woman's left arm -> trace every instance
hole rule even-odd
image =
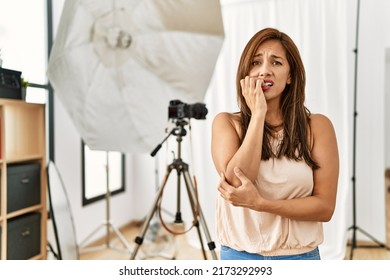
[[[311,116],[311,128],[313,135],[313,145],[311,153],[313,160],[317,162],[320,167],[313,171],[314,187],[312,195],[308,197],[285,200],[267,200],[263,198],[255,187],[245,176],[241,171],[235,170],[242,183],[238,188],[231,187],[224,179],[222,174],[219,189],[221,194],[227,201],[236,206],[248,207],[254,210],[272,213],[292,219],[298,220],[326,222],[330,220],[334,212],[335,207],[339,172],[339,159],[336,135],[332,123],[326,116],[316,114]]]

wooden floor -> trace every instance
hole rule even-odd
[[[357,247],[353,249],[352,255],[352,259],[355,260],[390,260],[390,250],[387,249],[383,247],[382,246],[372,242],[364,242],[360,241],[362,242],[357,242]],[[351,258],[351,246],[347,246],[345,258],[346,260],[350,260]]]
[[[152,241],[148,241],[148,235],[146,235],[143,244],[138,249],[135,259],[166,259],[189,260],[203,260],[205,258],[200,248],[196,248],[188,244],[187,239],[185,235],[172,235],[161,228],[158,235],[154,236]],[[80,248],[80,259],[85,260],[125,260],[130,259],[133,251],[136,246],[134,240],[140,233],[141,222],[135,222],[125,227],[120,229],[120,234],[124,237],[126,244],[120,241],[116,234],[112,233],[109,239],[105,238],[92,244],[87,248]],[[380,247],[375,244],[364,242],[359,242],[353,252],[353,260],[390,260],[390,250]],[[205,244],[206,259],[214,259],[206,245]],[[351,248],[347,246],[345,259],[349,261]],[[215,253],[218,257],[220,253],[215,249]]]
[[[146,234],[142,245],[138,247],[138,250],[135,259],[165,259],[188,260],[201,260],[205,259],[205,256],[200,248],[196,248],[188,244],[186,235],[175,235],[168,233],[165,229],[161,228],[156,236],[152,237],[153,241],[148,241],[148,234]],[[131,259],[133,251],[136,246],[135,239],[140,233],[141,222],[135,222],[119,230],[127,243],[128,248],[126,248],[124,243],[118,238],[116,234],[112,233],[109,239],[111,242],[106,238],[96,242],[85,248],[80,248],[80,259],[85,260],[105,260],[107,259],[122,260]],[[214,259],[206,244],[205,248],[206,259]],[[176,226],[173,230],[180,232],[184,232],[184,227],[180,226]],[[215,255],[219,257],[219,252],[215,250]],[[148,232],[152,231],[149,228]]]

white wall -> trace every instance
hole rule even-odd
[[[386,168],[390,168],[390,36],[389,32],[386,32],[385,40],[386,54],[386,59],[385,82],[385,96],[386,100],[385,105],[385,148]],[[390,28],[390,17],[386,16],[385,19],[385,26]],[[389,14],[390,10],[390,2],[386,0],[385,9]]]
[[[385,100],[385,48],[390,46],[390,21],[388,15],[390,11],[390,1],[382,0],[361,0],[358,76],[357,163],[356,175],[357,205],[358,209],[357,218],[357,225],[367,231],[381,241],[385,241],[385,210],[383,189],[384,185],[383,173],[385,166],[385,112],[384,108]],[[69,193],[76,225],[77,238],[80,242],[94,229],[98,226],[105,217],[104,202],[99,202],[86,207],[81,207],[81,156],[80,137],[60,103],[56,99],[55,106],[55,159]],[[148,155],[129,155],[127,162],[127,184],[125,193],[112,197],[111,210],[113,223],[120,226],[134,219],[143,218],[150,209],[155,189],[155,160]],[[356,1],[348,0],[351,7],[349,21],[351,54],[347,59],[350,66],[350,80],[352,88],[354,65],[354,55],[352,51],[355,46],[355,29]],[[159,179],[165,173],[164,164],[172,158],[163,150],[159,152]],[[206,213],[206,220],[214,221],[213,213]],[[174,209],[174,198],[167,195],[167,200],[171,201],[172,209]],[[210,203],[211,199],[202,199],[202,203]],[[358,238],[367,238],[359,233]],[[351,129],[352,125],[352,110],[351,112]],[[209,153],[208,150],[201,153]],[[211,227],[211,233],[215,230]],[[388,136],[390,131],[386,131]]]
[[[55,161],[63,180],[68,193],[73,215],[75,220],[76,233],[78,242],[82,241],[106,219],[105,205],[104,201],[98,202],[82,208],[81,146],[81,140],[73,124],[61,104],[56,99],[55,106]],[[126,194],[115,195],[111,199],[111,221],[118,227],[126,223],[135,218],[134,211],[134,197],[131,195],[133,183],[132,170],[132,165],[127,165],[126,174],[127,179]],[[95,236],[95,239],[105,233],[104,229]]]
[[[385,80],[385,132],[385,164],[386,168],[390,168],[390,114],[390,48],[390,44],[386,44],[387,48],[386,49],[386,59]]]

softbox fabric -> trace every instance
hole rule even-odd
[[[90,0],[66,0],[50,57],[47,74],[55,92],[66,109],[85,143],[93,150],[116,151],[137,153],[150,152],[163,138],[168,119],[169,100],[178,99],[186,103],[202,102],[212,76],[219,53],[222,46],[224,33],[219,0],[128,0],[124,1]]]

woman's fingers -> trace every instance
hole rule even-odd
[[[258,77],[254,77],[246,76],[245,78],[240,80],[241,90],[242,88],[242,93],[244,96],[245,97],[249,95],[257,95],[263,92],[262,89],[263,79]]]

